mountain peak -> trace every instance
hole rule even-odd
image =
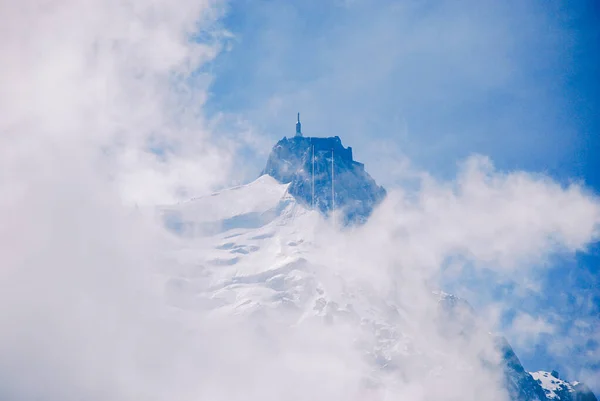
[[[290,184],[288,190],[299,202],[308,207],[317,209],[325,216],[330,215],[332,210],[341,211],[345,223],[361,223],[365,221],[376,207],[386,195],[385,189],[377,184],[373,178],[365,171],[364,164],[354,160],[351,147],[344,147],[339,136],[321,138],[297,135],[292,138],[283,137],[273,148],[269,156],[266,166],[262,173],[270,175],[281,183]]]

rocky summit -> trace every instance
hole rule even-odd
[[[354,160],[351,147],[344,147],[339,136],[323,138],[298,135],[289,139],[285,137],[274,145],[262,174],[268,174],[281,183],[289,185],[288,192],[305,206],[319,210],[324,216],[330,216],[333,210],[341,214],[344,223],[348,224],[365,222],[375,208],[386,195],[385,189],[377,184],[373,178],[365,171],[364,164]]]

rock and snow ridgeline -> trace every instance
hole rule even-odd
[[[547,399],[553,401],[573,400],[576,401],[596,401],[596,397],[586,385],[576,381],[571,383],[560,379],[558,372],[554,371],[551,372],[541,371],[531,372],[529,373],[539,384],[544,391]]]

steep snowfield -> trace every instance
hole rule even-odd
[[[357,319],[373,313],[374,306],[378,306],[375,297],[364,299],[367,293],[353,294],[344,278],[339,276],[339,271],[324,268],[321,264],[329,262],[328,255],[315,241],[325,227],[320,215],[301,206],[287,192],[287,185],[281,184],[265,174],[250,184],[226,190],[163,209],[174,231],[180,238],[177,249],[171,251],[178,274],[169,278],[170,300],[179,305],[186,300],[186,307],[193,307],[194,302],[210,302],[214,311],[233,313],[248,313],[264,309],[286,308],[286,316],[292,316],[299,321],[312,316],[328,317],[339,316],[349,319]],[[354,297],[353,305],[344,302]],[[170,276],[174,271],[164,272]]]
[[[171,256],[177,261],[173,266],[177,273],[168,280],[167,288],[170,302],[181,307],[191,308],[210,305],[213,312],[247,313],[265,307],[274,307],[288,303],[297,304],[310,292],[312,283],[304,256],[307,252],[306,232],[301,228],[310,226],[318,216],[299,205],[287,193],[287,185],[278,184],[271,176],[262,176],[248,185],[236,187],[163,209],[168,224],[180,237],[178,248],[171,251]],[[164,272],[168,275],[176,272]]]
[[[264,174],[252,183],[231,188],[206,196],[192,199],[177,206],[176,209],[183,212],[191,218],[198,219],[210,218],[216,220],[251,214],[252,213],[262,213],[276,207],[282,199],[286,193],[288,185],[279,185],[275,179]]]
[[[308,318],[317,317],[331,320],[335,317],[358,322],[369,315],[372,321],[381,320],[380,312],[388,307],[372,294],[368,296],[365,292],[355,293],[337,271],[323,266],[331,261],[329,252],[316,243],[315,237],[322,236],[326,226],[318,212],[310,211],[297,203],[287,192],[288,185],[280,184],[271,177],[265,175],[250,184],[229,189],[162,209],[168,224],[179,238],[170,254],[174,261],[173,268],[165,272],[168,301],[174,306],[189,309],[209,307],[211,313],[224,313],[243,314],[274,312],[296,323]]]

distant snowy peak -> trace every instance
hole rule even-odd
[[[329,215],[332,209],[341,210],[346,223],[366,221],[374,209],[386,195],[385,189],[377,184],[373,178],[365,171],[363,164],[354,160],[351,147],[345,148],[339,137],[320,138],[296,136],[292,138],[283,138],[272,149],[263,173],[272,176],[280,183],[289,184],[289,193],[295,197],[300,203],[309,207],[314,207],[324,215]]]
[[[597,401],[595,395],[591,392],[589,388],[581,383],[577,382],[570,383],[560,379],[557,372],[536,371],[538,372],[530,372],[530,374],[538,383],[543,389],[548,400],[559,401]]]

